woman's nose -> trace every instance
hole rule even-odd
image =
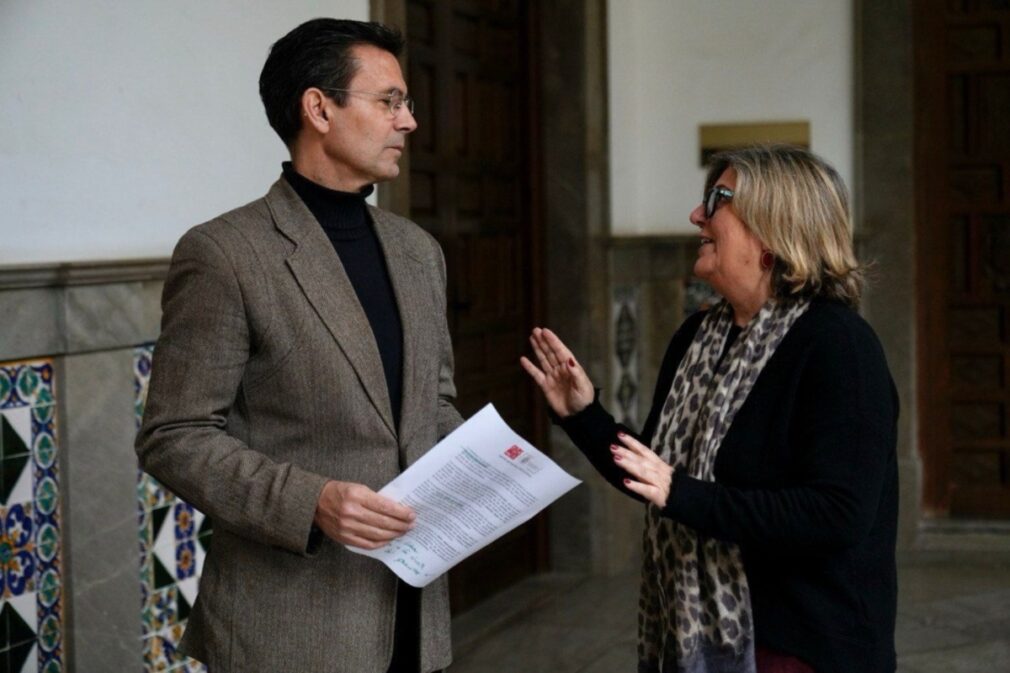
[[[703,204],[699,204],[695,209],[691,211],[689,218],[691,223],[701,228],[705,224],[704,209]]]

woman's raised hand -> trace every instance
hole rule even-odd
[[[530,341],[539,367],[524,356],[520,358],[522,366],[540,387],[548,403],[555,413],[562,417],[566,417],[582,410],[593,402],[594,396],[594,387],[584,370],[561,340],[550,329],[534,328],[530,337]]]

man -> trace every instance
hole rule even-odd
[[[403,43],[398,33],[379,24],[317,18],[296,28],[273,46],[260,77],[260,91],[270,123],[288,147],[291,159],[265,197],[190,230],[178,243],[164,288],[162,333],[156,347],[146,412],[136,446],[143,468],[214,519],[214,535],[181,651],[208,664],[211,673],[429,672],[450,664],[448,597],[444,578],[419,591],[403,584],[380,562],[348,551],[343,544],[376,549],[411,528],[414,512],[375,493],[462,421],[453,406],[452,353],[446,324],[444,260],[436,241],[412,222],[364,204],[373,183],[395,178],[407,135],[417,127],[397,57]]]

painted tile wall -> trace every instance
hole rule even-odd
[[[692,276],[688,276],[684,281],[685,289],[685,299],[683,319],[685,320],[697,311],[710,308],[719,302],[723,298],[718,294],[708,284]]]
[[[612,341],[614,349],[611,365],[615,383],[612,392],[611,408],[616,410],[615,416],[618,421],[632,427],[638,427],[638,402],[640,383],[638,342],[639,334],[638,318],[639,314],[639,289],[632,286],[619,286],[612,289]]]
[[[0,671],[15,673],[56,673],[63,670],[63,594],[57,423],[52,360],[38,359],[27,361],[0,363]]]
[[[142,631],[145,673],[160,671],[185,673],[206,672],[203,665],[178,653],[177,648],[197,592],[198,581],[211,538],[211,522],[203,514],[175,495],[151,476],[138,469],[138,484],[139,538],[141,563]],[[153,345],[137,347],[134,352],[135,417],[138,427],[142,418],[150,374]]]

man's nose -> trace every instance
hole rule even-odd
[[[414,115],[405,105],[397,116],[397,123],[396,127],[398,131],[405,133],[411,133],[417,128],[418,124]]]

